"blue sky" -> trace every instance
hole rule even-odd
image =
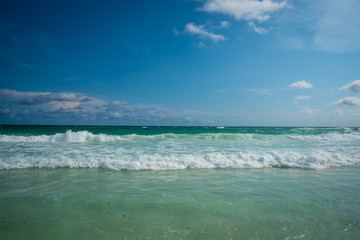
[[[0,4],[0,124],[76,124],[143,125],[228,125],[251,126],[360,126],[360,2],[356,0],[262,0],[233,0],[95,1],[4,1]]]

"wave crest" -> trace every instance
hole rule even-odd
[[[104,134],[94,134],[90,132],[86,131],[79,131],[75,132],[68,130],[64,133],[57,133],[53,135],[49,135],[27,136],[5,135],[0,135],[0,142],[57,142],[83,142],[94,141],[103,142],[122,141],[126,140],[131,136],[129,135],[124,137],[120,136],[115,136]]]
[[[329,133],[310,135],[293,134],[283,135],[271,135],[247,133],[208,133],[186,134],[165,133],[153,135],[139,135],[135,134],[123,135],[94,134],[87,131],[79,131],[73,132],[72,130],[68,130],[64,133],[57,133],[53,135],[34,135],[28,136],[0,134],[0,142],[7,142],[12,143],[21,142],[38,142],[42,143],[49,142],[105,142],[128,141],[157,140],[155,139],[183,139],[206,140],[239,141],[254,140],[261,141],[284,140],[296,140],[305,141],[309,140],[316,141],[339,141],[360,140],[360,132],[356,131],[354,132],[350,131],[347,133]]]
[[[5,160],[0,161],[0,169],[27,168],[33,167],[46,168],[66,167],[75,168],[103,168],[115,170],[171,170],[191,168],[196,169],[231,168],[266,168],[277,167],[315,169],[321,169],[345,166],[351,165],[359,163],[360,154],[355,152],[341,152],[318,150],[310,150],[308,153],[288,151],[281,151],[275,150],[266,152],[248,151],[233,153],[222,152],[200,153],[168,153],[160,152],[156,153],[142,152],[127,152],[123,150],[116,151],[112,154],[107,154],[104,152],[92,152],[88,151],[80,152],[74,150],[66,152],[59,151],[51,154],[51,156],[24,156],[24,153],[15,154]]]

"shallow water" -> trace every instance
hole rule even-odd
[[[324,170],[284,169],[273,168],[257,169],[226,169],[155,171],[115,171],[104,169],[74,169],[66,168],[44,169],[20,169],[0,171],[0,227],[1,239],[228,239],[358,239],[360,235],[360,166]]]
[[[0,126],[0,239],[360,239],[360,132],[358,128],[281,128],[189,127],[108,127],[30,126]]]

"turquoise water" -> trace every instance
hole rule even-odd
[[[245,168],[286,167],[293,168],[320,169],[353,165],[359,163],[360,130],[356,128],[276,128],[186,127],[97,127],[37,126],[12,127],[4,126],[0,128],[0,169],[6,169],[40,167],[102,168],[116,170],[176,170],[180,169]]]
[[[360,131],[356,128],[236,128],[196,127],[192,128],[158,127],[14,127],[2,126],[0,132],[0,239],[360,239]]]

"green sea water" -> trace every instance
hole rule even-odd
[[[360,168],[357,166],[317,171],[297,169],[226,169],[158,171],[116,171],[100,169],[68,169],[70,168],[5,170],[0,171],[0,231],[1,239],[300,239],[358,239],[360,235]]]
[[[359,130],[355,128],[210,128],[140,127],[34,127],[28,126],[16,127],[2,126],[0,132],[0,239],[360,239],[360,187]]]

